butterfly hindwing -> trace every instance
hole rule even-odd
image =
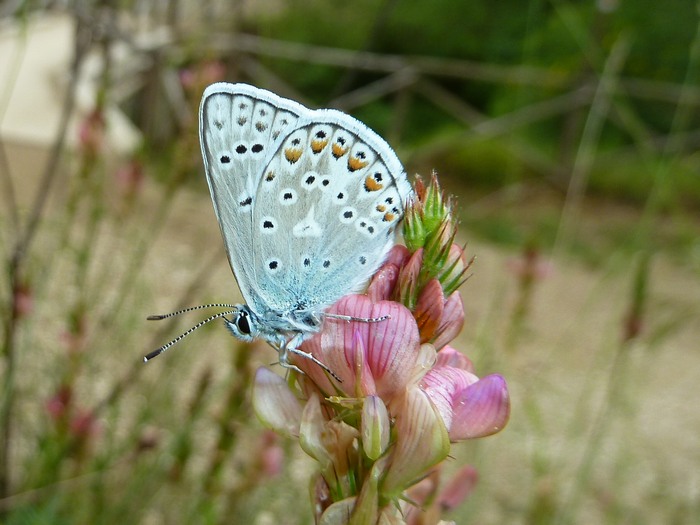
[[[299,120],[299,125],[281,144],[270,160],[259,183],[253,219],[253,234],[262,240],[253,246],[253,262],[259,269],[258,293],[263,303],[272,311],[281,312],[307,309],[318,312],[347,293],[358,291],[379,266],[393,243],[394,232],[402,216],[404,201],[410,190],[403,168],[390,147],[376,134],[354,118],[333,110],[306,111]]]

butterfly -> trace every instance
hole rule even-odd
[[[230,305],[231,310],[210,317],[175,340],[145,357],[150,359],[204,323],[222,316],[229,331],[242,341],[265,340],[278,351],[281,365],[299,370],[290,362],[290,354],[298,354],[324,365],[298,347],[303,341],[321,329],[326,309],[346,294],[360,292],[392,247],[405,204],[412,191],[401,162],[386,141],[360,121],[340,111],[329,109],[311,110],[298,103],[247,84],[214,83],[204,91],[199,111],[199,134],[207,181],[229,262],[246,304]]]

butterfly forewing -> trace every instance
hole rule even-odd
[[[270,158],[287,135],[296,125],[302,106],[266,92],[263,99],[260,95],[261,91],[250,86],[219,83],[211,86],[205,91],[200,109],[200,139],[208,183],[215,211],[223,237],[228,258],[244,298],[253,306],[256,302],[255,284],[257,268],[252,264],[254,235],[253,214],[258,183]]]

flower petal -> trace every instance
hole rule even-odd
[[[399,267],[391,263],[385,263],[374,275],[366,292],[366,294],[373,302],[377,302],[381,300],[388,300],[392,298],[393,292],[397,282],[399,274]]]
[[[264,425],[286,436],[298,436],[302,412],[302,406],[300,402],[288,386],[284,379],[265,367],[260,367],[256,372],[253,385],[252,402],[254,410],[257,416]]]
[[[321,473],[325,474],[332,468],[333,458],[326,445],[323,438],[326,431],[326,424],[327,422],[323,416],[319,397],[314,394],[309,399],[304,407],[299,432],[299,440],[301,448],[310,456],[319,461]]]
[[[366,456],[371,460],[375,460],[381,456],[389,445],[390,435],[390,425],[389,414],[385,405],[381,399],[377,396],[367,396],[364,400],[361,419],[361,425],[362,445]]]
[[[396,496],[419,479],[428,469],[441,461],[448,455],[450,448],[449,438],[442,418],[426,394],[420,388],[414,387],[406,391],[403,407],[396,412],[396,444],[391,460],[391,464],[382,485],[382,493],[387,497]]]
[[[328,312],[333,314],[372,319],[387,318],[376,322],[346,321],[328,319],[320,336],[316,336],[305,343],[304,349],[310,352],[341,378],[342,382],[338,387],[349,396],[356,396],[356,354],[363,346],[366,351],[366,361],[375,383],[377,393],[386,402],[405,388],[412,376],[418,358],[419,338],[417,326],[409,310],[399,303],[384,301],[375,304],[365,295],[348,295],[339,300]],[[295,363],[299,366],[323,389],[332,387],[327,378],[318,368],[295,359]],[[358,344],[358,333],[363,345]]]
[[[399,299],[401,303],[411,308],[415,305],[419,275],[423,266],[423,247],[414,252],[411,256],[404,264],[401,268],[398,280],[398,284],[400,295]]]
[[[319,525],[341,525],[348,524],[356,503],[357,497],[350,497],[336,502],[329,506],[323,513],[319,521]]]
[[[397,267],[401,267],[408,259],[411,255],[411,253],[406,246],[399,244],[395,244],[391,249],[387,255],[385,261],[385,265],[387,263],[396,265]]]
[[[419,330],[422,343],[430,341],[433,337],[440,324],[444,308],[445,300],[440,282],[436,279],[431,279],[422,289],[414,309],[414,314]]]
[[[454,509],[466,500],[473,491],[478,481],[478,472],[472,465],[465,465],[456,472],[441,492],[438,499],[440,506],[443,511],[449,511]]]
[[[454,348],[450,346],[444,346],[437,354],[437,361],[435,366],[450,366],[454,368],[458,368],[474,374],[474,366],[470,359]]]
[[[455,290],[449,297],[445,303],[439,325],[435,331],[432,342],[436,349],[439,350],[453,340],[461,331],[464,324],[465,316],[462,298],[460,292]]]
[[[447,429],[450,431],[454,423],[454,414],[455,396],[472,384],[478,382],[478,377],[464,370],[448,366],[440,366],[434,368],[427,373],[420,382],[420,386],[426,393],[436,407],[442,417]]]
[[[454,415],[450,431],[450,437],[453,441],[474,438],[483,437],[497,433],[506,425],[510,414],[510,402],[506,382],[502,376],[495,374],[483,378],[477,382],[460,391],[454,398]]]

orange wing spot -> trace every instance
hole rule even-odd
[[[380,212],[384,212],[386,209],[386,207],[382,204],[380,204],[376,206],[376,211]]]
[[[348,168],[351,172],[363,168],[369,164],[368,161],[365,161],[360,159],[356,157],[350,157],[348,160]]]
[[[376,191],[377,191],[383,188],[383,185],[378,182],[373,178],[369,175],[365,180],[364,186],[366,190],[371,192]]]
[[[394,220],[396,215],[390,212],[387,212],[384,216],[383,220],[386,222],[390,222]]]
[[[269,182],[273,181],[275,177],[275,173],[273,171],[269,171],[266,175],[265,179],[268,183]]]
[[[338,144],[339,143],[334,143],[332,146],[332,153],[335,158],[339,158],[346,154],[349,148],[348,147],[344,147]]]
[[[292,164],[298,161],[302,154],[302,149],[298,148],[286,148],[284,153],[286,160]]]
[[[324,140],[312,140],[311,143],[311,148],[313,153],[317,154],[321,152],[326,146],[328,144],[328,140]]]

